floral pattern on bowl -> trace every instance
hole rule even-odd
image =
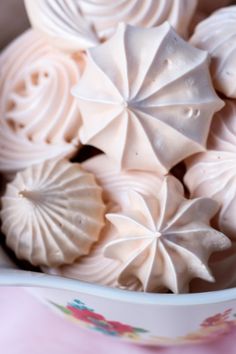
[[[50,301],[50,303],[70,317],[78,322],[84,327],[109,335],[114,336],[121,336],[130,338],[134,339],[138,339],[140,334],[148,332],[148,331],[115,321],[110,321],[106,319],[103,315],[97,313],[92,309],[86,306],[81,300],[75,299],[70,303],[66,306],[62,306],[57,304]]]
[[[171,338],[152,336],[146,329],[134,327],[130,325],[106,319],[103,315],[97,313],[92,309],[86,306],[84,303],[77,299],[76,299],[64,306],[63,306],[49,300],[50,304],[62,312],[72,320],[74,320],[82,326],[111,336],[120,337],[135,341],[141,341],[145,344],[162,345],[170,345],[194,343],[198,342],[199,343],[216,339],[236,328],[236,315],[233,311],[233,309],[227,309],[223,312],[219,313],[207,318],[200,324],[200,328],[196,332],[190,333],[183,337]]]

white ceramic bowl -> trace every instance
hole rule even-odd
[[[72,320],[76,325],[84,327],[111,336],[141,344],[152,345],[166,345],[190,343],[197,343],[212,340],[232,330],[236,325],[236,288],[206,293],[176,295],[170,294],[152,294],[138,293],[96,285],[74,280],[38,273],[15,270],[0,270],[0,285],[30,287],[30,292],[52,309],[67,320]]]

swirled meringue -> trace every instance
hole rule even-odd
[[[143,27],[153,27],[161,24],[165,21],[168,21],[181,36],[186,36],[188,32],[188,27],[197,5],[197,1],[195,0],[188,1],[184,0],[118,0],[114,1],[106,0],[79,0],[78,2],[83,15],[94,27],[98,35],[101,39],[110,38],[114,33],[119,22],[124,22],[128,24]]]
[[[26,168],[34,163],[38,163],[50,158],[70,156],[76,152],[79,146],[79,131],[81,123],[80,113],[76,101],[70,93],[71,87],[79,80],[80,74],[79,65],[69,57],[55,50],[47,44],[40,34],[33,30],[28,30],[11,44],[0,56],[0,146],[0,172],[14,172]]]
[[[90,23],[83,18],[80,8],[80,0],[33,0],[24,0],[28,16],[33,27],[40,31],[44,34],[51,44],[61,50],[72,53],[80,50],[84,50],[99,43],[97,36]]]
[[[236,239],[236,220],[235,216],[236,212],[236,102],[228,100],[224,109],[217,113],[214,117],[209,137],[208,146],[210,150],[192,157],[187,160],[187,172],[184,178],[185,183],[189,189],[192,197],[206,196],[215,199],[222,206],[216,220],[219,229],[232,239]]]
[[[84,161],[82,165],[85,170],[95,175],[97,181],[102,188],[103,192],[103,199],[107,206],[121,208],[127,203],[129,203],[128,192],[129,190],[133,190],[147,196],[155,196],[159,191],[164,176],[155,173],[137,170],[127,171],[124,170],[120,171],[117,165],[105,155],[100,155]]]
[[[80,280],[92,283],[96,283],[101,285],[113,287],[121,287],[117,280],[120,270],[121,264],[118,260],[110,259],[104,256],[103,250],[106,243],[115,239],[116,233],[114,229],[111,224],[107,222],[105,226],[102,231],[101,235],[98,242],[93,245],[89,255],[81,257],[76,261],[70,265],[66,265],[56,268],[43,268],[43,271],[49,274],[61,276]],[[131,290],[141,290],[140,284],[138,280],[132,280],[124,288]]]
[[[93,243],[97,241],[101,230],[103,226],[104,206],[101,196],[101,189],[96,183],[93,175],[83,170],[79,164],[73,164],[65,160],[49,161],[33,166],[17,174],[13,182],[9,183],[5,194],[2,198],[2,209],[1,213],[2,225],[2,231],[5,235],[7,244],[15,253],[19,259],[25,259],[36,265],[57,266],[63,264],[71,263],[80,256],[88,254]]]
[[[95,146],[102,150],[118,164],[121,169],[160,170],[165,173],[174,165],[186,157],[196,152],[203,151],[213,113],[221,108],[223,104],[215,93],[211,84],[207,63],[207,53],[194,48],[177,36],[170,24],[166,23],[158,27],[149,29],[120,25],[115,35],[105,43],[89,50],[87,65],[79,83],[73,90],[73,94],[78,98],[83,122],[80,136],[83,143]]]
[[[214,252],[224,250],[230,246],[230,240],[221,233],[210,227],[209,220],[214,216],[218,209],[218,204],[213,200],[206,198],[200,198],[192,200],[185,199],[182,184],[172,176],[167,176],[164,181],[160,192],[156,198],[146,198],[135,192],[130,192],[130,203],[131,207],[119,213],[110,213],[105,216],[116,227],[119,238],[108,243],[105,247],[104,253],[107,257],[118,260],[123,264],[118,280],[120,284],[125,284],[133,278],[138,278],[143,287],[144,291],[153,292],[169,289],[176,293],[188,292],[189,282],[194,278],[201,278],[211,282],[215,281],[207,264],[209,256]]]
[[[151,27],[159,25],[168,20],[180,35],[187,36],[189,25],[197,4],[197,0],[116,0],[117,1],[103,0],[25,0],[25,4],[29,18],[33,27],[39,30],[46,35],[49,41],[58,48],[70,52],[74,52],[95,46],[102,40],[109,38],[113,35],[119,22],[123,22],[142,27]]]
[[[203,21],[197,26],[191,39],[191,43],[200,49],[207,50],[212,58],[210,66],[214,85],[216,89],[231,99],[236,97],[236,71],[235,67],[236,59],[236,31],[235,27],[236,15],[236,6],[230,6],[219,10]]]

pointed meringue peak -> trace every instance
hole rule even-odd
[[[17,174],[13,182],[9,183],[5,194],[2,198],[2,208],[1,212],[2,230],[6,237],[7,244],[16,254],[19,259],[25,259],[35,265],[58,266],[64,264],[69,264],[81,256],[88,254],[93,243],[97,241],[104,223],[104,206],[101,195],[101,189],[97,184],[93,175],[83,170],[79,164],[73,164],[65,160],[49,160],[41,164],[35,165]]]
[[[130,191],[129,195],[131,208],[125,207],[122,212],[106,214],[106,217],[116,229],[118,236],[104,247],[104,256],[121,261],[118,283],[124,285],[134,278],[138,279],[142,285],[144,291],[151,292],[162,292],[168,289],[175,293],[182,293],[188,291],[189,283],[193,278],[200,278],[212,282],[214,279],[208,266],[208,259],[213,252],[220,251],[230,247],[230,242],[227,237],[210,226],[210,220],[218,210],[218,204],[213,200],[206,198],[201,198],[190,200],[185,199],[182,186],[173,176],[167,176],[164,181],[158,195],[154,197],[145,197],[134,191]]]
[[[205,150],[205,145],[213,113],[223,107],[223,103],[217,96],[212,86],[208,68],[208,56],[206,52],[193,47],[178,36],[167,22],[158,27],[152,28],[140,28],[120,23],[115,35],[101,45],[88,50],[88,58],[85,70],[79,82],[72,90],[73,95],[77,97],[82,115],[82,127],[80,136],[83,143],[92,145],[103,151],[123,169],[129,170],[134,169],[167,172],[172,167],[189,155]]]

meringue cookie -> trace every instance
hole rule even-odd
[[[117,260],[110,259],[104,256],[103,249],[107,242],[115,239],[116,233],[114,229],[111,224],[107,222],[105,226],[102,231],[101,235],[98,242],[94,244],[89,255],[82,257],[73,263],[69,265],[65,265],[57,268],[43,268],[43,271],[49,274],[61,276],[80,280],[88,282],[118,288],[116,287],[121,287],[117,281],[120,270],[121,264],[122,263]],[[131,280],[130,284],[123,288],[131,290],[141,290],[140,284],[138,280]]]
[[[5,235],[7,244],[15,253],[19,259],[25,259],[36,265],[57,266],[63,264],[71,263],[80,256],[88,254],[93,243],[97,241],[101,230],[103,226],[104,206],[101,196],[101,189],[96,183],[93,175],[84,171],[79,164],[73,164],[65,160],[50,160],[38,165],[33,166],[17,174],[15,180],[7,186],[6,192],[2,199],[2,209],[1,213],[2,225],[2,231]]]
[[[28,0],[24,0],[28,16],[31,23],[34,28],[41,31],[44,34],[51,44],[61,50],[72,53],[80,50],[84,50],[99,43],[97,36],[89,22],[84,19],[81,13],[80,6],[80,0]]]
[[[59,49],[69,52],[75,52],[79,50],[85,50],[98,44],[99,40],[103,40],[111,37],[115,31],[119,22],[123,22],[142,27],[151,27],[159,25],[167,20],[176,30],[181,36],[187,36],[189,24],[196,8],[197,0],[118,0],[114,1],[106,0],[33,0],[25,0],[26,9],[32,26],[45,34],[50,42]]]
[[[216,220],[217,224],[221,231],[231,238],[236,240],[236,220],[235,216],[236,210],[236,102],[227,100],[224,109],[216,114],[213,121],[209,137],[208,146],[210,150],[192,157],[187,160],[187,172],[184,178],[185,183],[189,189],[192,197],[206,196],[215,199],[222,206]]]
[[[87,19],[94,27],[99,37],[102,39],[112,37],[119,22],[124,22],[131,25],[135,25],[141,27],[153,27],[161,24],[165,21],[168,21],[179,34],[183,36],[186,36],[188,32],[188,27],[197,5],[197,0],[124,0],[118,0],[114,1],[106,0],[76,0],[85,19]]]
[[[170,24],[166,23],[158,27],[149,29],[120,25],[115,35],[105,43],[88,51],[88,61],[84,72],[79,83],[72,92],[78,99],[83,120],[80,136],[83,143],[92,145],[102,150],[118,164],[120,169],[136,169],[166,172],[184,158],[196,152],[203,151],[213,113],[223,107],[223,103],[216,95],[211,84],[207,66],[208,60],[207,53],[194,48],[177,36]]]
[[[103,192],[103,199],[105,203],[111,207],[115,207],[119,209],[127,203],[129,203],[128,192],[129,190],[133,190],[147,196],[155,196],[159,191],[163,178],[163,176],[157,173],[136,170],[130,171],[120,171],[117,165],[105,155],[99,155],[87,160],[82,163],[82,167],[87,171],[95,175],[97,181],[102,188]]]
[[[236,15],[236,6],[230,6],[217,11],[205,20],[199,23],[190,42],[197,47],[204,50],[207,50],[212,58],[211,65],[211,69],[212,77],[215,88],[227,97],[232,98],[236,98],[236,71],[235,67],[236,57],[236,31],[235,27]]]
[[[79,131],[81,123],[80,113],[76,101],[70,93],[71,87],[78,82],[80,75],[79,65],[69,57],[55,50],[47,44],[40,34],[33,30],[28,30],[5,49],[0,56],[0,142],[1,146],[0,153],[0,172],[15,172],[32,165],[54,157],[70,157],[77,151],[80,145],[79,138]]]
[[[182,184],[172,176],[167,176],[164,181],[162,188],[156,198],[145,198],[136,192],[130,192],[130,202],[131,208],[124,210],[120,213],[107,214],[106,218],[116,227],[119,238],[107,244],[104,251],[105,256],[118,260],[124,264],[117,280],[124,285],[132,278],[137,278],[142,284],[144,291],[153,292],[169,289],[176,294],[188,291],[190,280],[197,277],[212,282],[214,279],[207,264],[209,256],[214,252],[223,250],[231,246],[229,239],[221,233],[210,227],[209,221],[218,210],[218,204],[213,200],[206,198],[200,198],[193,200],[185,200]]]

